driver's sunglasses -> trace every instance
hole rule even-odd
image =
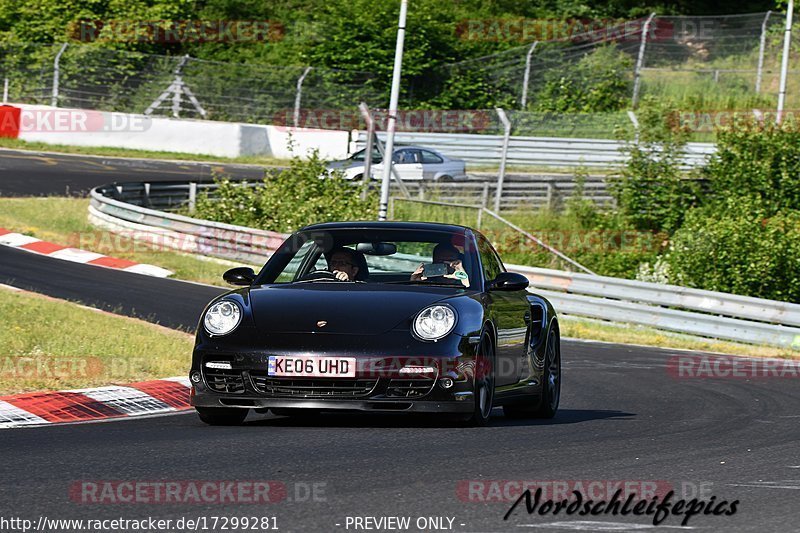
[[[339,266],[340,267],[355,267],[355,265],[354,264],[347,261],[339,260],[332,260],[331,262],[331,266],[335,267]]]

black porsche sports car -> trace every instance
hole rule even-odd
[[[250,409],[282,415],[307,415],[329,410],[447,413],[472,425],[486,425],[493,407],[502,406],[507,416],[552,418],[558,409],[561,383],[560,331],[555,311],[547,300],[527,291],[528,279],[520,274],[507,272],[496,251],[482,234],[467,227],[431,223],[355,222],[316,224],[290,235],[257,275],[251,268],[235,268],[224,273],[225,281],[242,287],[214,299],[203,312],[198,329],[190,374],[192,403],[205,423],[219,425],[241,424]]]

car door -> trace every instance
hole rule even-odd
[[[402,149],[395,151],[394,160],[395,167],[399,175],[402,180],[419,180],[423,179],[423,168],[419,149]]]
[[[530,308],[527,298],[527,290],[518,291],[490,291],[486,293],[487,304],[491,307],[490,313],[497,328],[497,336],[495,377],[497,386],[511,386],[519,382],[528,369],[527,360],[527,333],[530,316]],[[483,236],[478,236],[478,249],[486,282],[494,279],[498,274],[506,270],[494,248]]]
[[[428,150],[420,150],[422,166],[423,168],[423,179],[428,180],[434,180],[440,173],[445,172],[444,160],[437,154]]]

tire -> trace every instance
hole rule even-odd
[[[452,177],[448,175],[443,175],[445,176],[441,176],[438,180],[439,182],[448,183],[452,182],[453,180],[453,178]]]
[[[549,332],[545,349],[545,366],[542,379],[542,391],[540,396],[533,405],[519,404],[504,405],[504,414],[510,418],[536,418],[549,419],[554,417],[557,412],[560,400],[561,375],[560,335],[557,325],[553,325]]]
[[[201,421],[209,425],[216,426],[231,426],[240,425],[245,419],[250,409],[240,408],[195,407]]]
[[[467,426],[482,427],[487,425],[490,419],[494,403],[495,388],[494,367],[494,358],[495,354],[493,340],[486,331],[482,334],[476,359],[475,385],[474,392],[474,407],[472,415],[465,421]]]

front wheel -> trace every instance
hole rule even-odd
[[[242,408],[228,408],[206,407],[195,407],[201,421],[209,425],[220,426],[232,426],[241,424],[245,419],[250,409]]]
[[[475,363],[474,408],[472,415],[466,421],[467,425],[478,427],[484,426],[488,424],[494,404],[495,383],[494,378],[494,348],[492,338],[488,333],[484,332],[481,338]]]

